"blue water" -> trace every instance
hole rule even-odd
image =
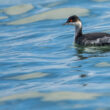
[[[4,19],[0,19],[0,110],[110,110],[110,48],[92,48],[88,47],[83,49],[74,45],[73,41],[74,31],[74,27],[70,26],[61,26],[66,20],[66,16],[58,19],[52,19],[51,13],[48,19],[44,18],[44,19],[26,23],[10,25],[8,23],[21,19],[34,16],[48,11],[55,10],[62,8],[83,8],[88,10],[88,14],[80,17],[83,22],[83,30],[85,33],[90,32],[110,32],[110,1],[108,0],[103,1],[99,0],[79,0],[75,1],[65,0],[47,0],[43,1],[39,0],[5,0],[0,0],[1,10],[4,10],[9,7],[16,6],[24,4],[29,4],[34,7],[25,12],[17,14],[18,11],[13,15],[6,11],[1,11],[0,12],[0,17],[8,17]]]

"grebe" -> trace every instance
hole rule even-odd
[[[70,16],[67,21],[64,25],[74,25],[75,27],[75,43],[79,45],[86,46],[99,46],[110,45],[110,34],[104,33],[93,33],[83,34],[82,31],[82,23],[78,16],[74,15],[72,16]]]

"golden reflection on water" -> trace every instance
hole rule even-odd
[[[91,93],[77,92],[68,92],[70,91],[66,92],[62,91],[63,92],[55,92],[47,93],[33,92],[29,92],[20,94],[16,94],[9,96],[5,96],[0,98],[0,102],[2,103],[6,101],[17,100],[23,100],[33,98],[40,98],[41,96],[41,100],[44,101],[51,101],[55,102],[58,101],[73,100],[91,100],[95,99],[99,96],[103,96],[100,94],[95,93]]]
[[[35,7],[31,4],[26,4],[22,5],[14,6],[4,9],[0,11],[3,12],[9,15],[17,15],[25,13],[33,9]]]
[[[92,0],[98,2],[103,2],[108,1],[110,0]]]
[[[93,53],[97,52],[99,51],[95,48],[97,47],[86,47],[84,50],[84,52]]]
[[[21,75],[16,76],[7,78],[8,79],[21,80],[27,80],[35,78],[39,78],[44,77],[49,75],[47,73],[43,73],[37,72],[38,73],[33,73],[29,74]]]
[[[110,109],[102,108],[98,108],[98,109],[95,110],[108,110]]]
[[[43,7],[51,8],[64,3],[68,1],[66,0],[59,0],[61,1],[56,1],[42,6],[45,6]]]
[[[0,16],[0,20],[5,19],[9,18],[7,17],[9,16]]]
[[[87,104],[77,104],[73,106],[73,108],[78,109],[84,108],[88,106]]]
[[[110,67],[110,63],[106,62],[101,62],[99,63],[98,63],[94,66],[99,67]]]
[[[6,23],[9,25],[17,25],[30,23],[42,20],[49,19],[61,19],[68,18],[70,16],[75,14],[81,16],[85,16],[89,14],[89,10],[88,10],[84,8],[59,8],[61,9],[52,10],[39,14],[28,17],[14,21]]]
[[[70,100],[90,100],[95,99],[98,95],[99,97],[99,94],[93,93],[88,93],[74,92],[55,92],[51,93],[48,93],[44,95],[43,101],[57,101]]]

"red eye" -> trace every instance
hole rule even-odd
[[[72,20],[69,20],[69,22],[72,22]]]

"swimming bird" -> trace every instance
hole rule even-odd
[[[70,16],[64,25],[74,25],[75,27],[75,43],[82,46],[99,46],[110,45],[110,34],[106,33],[97,32],[95,33],[91,33],[83,34],[82,29],[82,23],[79,17],[75,15],[71,16]]]

